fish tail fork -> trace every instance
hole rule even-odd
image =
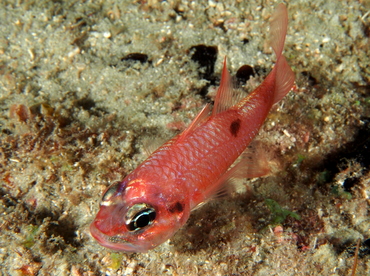
[[[270,25],[270,42],[273,49],[276,55],[277,60],[274,69],[276,75],[275,90],[274,99],[274,103],[276,103],[282,99],[291,89],[293,85],[295,80],[295,76],[292,70],[286,60],[285,56],[282,54],[284,46],[286,34],[287,34],[288,16],[287,9],[285,5],[280,3],[271,18]]]

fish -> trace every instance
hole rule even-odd
[[[114,183],[105,191],[102,197],[99,210],[90,227],[91,234],[100,245],[116,251],[135,252],[146,252],[160,245],[172,237],[187,221],[190,215],[191,211],[224,191],[227,184],[248,162],[241,162],[233,166],[234,162],[243,154],[254,138],[263,124],[272,106],[281,100],[293,87],[295,80],[295,76],[282,52],[284,47],[288,21],[288,14],[286,6],[281,3],[277,7],[270,20],[270,42],[276,56],[276,63],[271,71],[260,85],[246,97],[234,104],[233,100],[235,91],[230,73],[228,72],[225,58],[222,71],[220,85],[217,91],[212,112],[209,103],[204,107],[188,127],[181,133],[168,141],[156,150],[142,163],[122,180]]]

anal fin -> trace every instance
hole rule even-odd
[[[274,152],[268,149],[267,145],[260,141],[253,141],[250,145],[241,155],[236,161],[234,166],[221,176],[210,190],[205,191],[204,196],[207,200],[197,205],[193,210],[199,208],[207,202],[211,200],[222,198],[229,195],[236,190],[238,182],[237,179],[246,178],[253,178],[266,176],[278,170],[282,167]]]
[[[273,151],[268,148],[270,147],[261,141],[256,140],[252,142],[236,161],[236,165],[232,169],[234,170],[233,177],[238,178],[253,178],[266,176],[281,169],[282,165]]]

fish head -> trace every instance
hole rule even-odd
[[[103,196],[98,214],[90,226],[90,231],[93,237],[103,246],[117,251],[136,252],[145,252],[159,245],[171,237],[188,219],[190,212],[190,207],[185,197],[173,196],[174,191],[169,191],[166,193],[156,185],[149,183],[142,179],[137,179],[130,181],[125,181],[114,184],[107,189]]]

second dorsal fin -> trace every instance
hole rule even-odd
[[[231,75],[228,71],[226,57],[224,59],[222,74],[221,76],[221,80],[216,96],[212,113],[212,115],[215,115],[224,111],[231,107],[236,102],[233,98],[234,91],[234,87]]]

